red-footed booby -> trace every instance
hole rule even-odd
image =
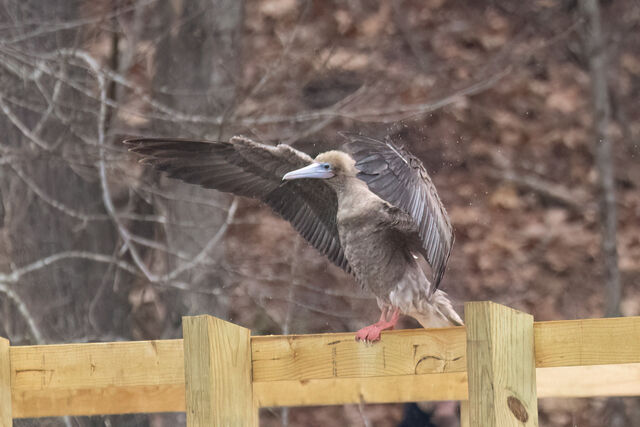
[[[452,226],[434,185],[420,160],[388,139],[384,141],[352,133],[343,133],[346,140],[345,151],[330,151],[319,154],[315,159],[285,144],[274,146],[259,143],[244,137],[232,137],[229,142],[214,142],[156,138],[127,139],[132,151],[143,157],[141,161],[167,173],[170,177],[201,186],[261,200],[292,225],[315,248],[348,273],[352,274],[362,287],[375,295],[382,313],[379,321],[358,331],[355,338],[364,341],[379,341],[381,331],[394,328],[401,313],[414,317],[424,327],[440,327],[463,324],[446,294],[438,288],[446,267],[454,239]],[[418,262],[420,256],[431,266],[432,276],[430,281]]]

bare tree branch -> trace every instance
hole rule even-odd
[[[26,21],[19,23],[23,26],[36,26],[39,27],[35,30],[21,34],[12,38],[4,39],[0,39],[0,42],[6,44],[15,44],[29,39],[64,30],[76,29],[80,27],[100,23],[131,11],[138,8],[143,8],[157,2],[157,0],[137,0],[134,4],[120,8],[115,9],[115,11],[110,13],[101,13],[96,16],[80,19],[71,20],[64,22],[48,22],[44,23],[39,21]]]
[[[66,251],[54,254],[19,268],[15,269],[10,274],[0,273],[0,282],[9,283],[16,283],[25,275],[49,266],[60,261],[71,259],[84,259],[104,263],[113,264],[120,268],[136,275],[138,272],[133,265],[109,255],[93,253],[84,251]]]
[[[7,118],[13,123],[15,127],[19,129],[25,137],[39,147],[45,150],[50,150],[50,146],[44,141],[35,133],[24,124],[14,113],[10,108],[4,101],[2,94],[0,94],[0,108]]]
[[[494,170],[490,172],[493,177],[515,184],[517,186],[536,193],[544,198],[551,200],[568,208],[575,213],[583,215],[588,207],[587,194],[583,191],[572,189],[563,186],[534,175],[517,172],[512,169]]]
[[[15,164],[9,164],[10,167],[15,173],[27,186],[34,193],[42,200],[49,205],[67,215],[81,220],[85,222],[97,220],[105,220],[110,218],[106,215],[102,214],[89,214],[78,211],[50,197],[26,174]]]
[[[18,311],[26,323],[33,338],[36,343],[40,344],[44,343],[44,338],[35,320],[24,302],[16,292],[8,286],[1,282],[0,283],[0,292],[4,293],[14,304],[18,310]]]

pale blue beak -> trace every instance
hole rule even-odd
[[[313,163],[309,165],[300,169],[295,170],[288,173],[283,176],[282,180],[291,180],[305,178],[325,179],[330,178],[334,176],[334,174],[330,167],[327,168],[328,164],[326,163]]]

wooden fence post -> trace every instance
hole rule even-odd
[[[469,427],[496,427],[515,426],[538,427],[538,419],[534,347],[533,316],[490,302],[472,302],[465,304],[465,319],[467,334],[467,362],[469,393]]]
[[[10,344],[8,340],[0,337],[0,427],[12,427],[12,407],[11,384],[10,353]]]
[[[469,401],[467,400],[463,400],[461,401],[460,402],[460,427],[470,427],[469,422]]]
[[[182,317],[183,324],[187,427],[213,427],[242,426],[253,427],[258,425],[258,409],[253,396],[251,354],[250,330],[214,317],[205,315],[192,317]]]

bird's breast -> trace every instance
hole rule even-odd
[[[340,241],[347,259],[358,281],[378,297],[386,297],[390,291],[402,277],[407,267],[408,262],[412,259],[405,242],[397,232],[389,226],[388,214],[385,208],[386,202],[370,191],[364,182],[355,178],[346,183],[344,190],[338,193],[338,201],[337,222]]]
[[[398,236],[394,236],[393,230],[379,226],[380,220],[370,213],[364,213],[359,216],[352,216],[338,221],[338,227],[339,235],[347,260],[359,282],[378,297],[386,297],[389,292],[402,277],[407,267],[407,250]]]

